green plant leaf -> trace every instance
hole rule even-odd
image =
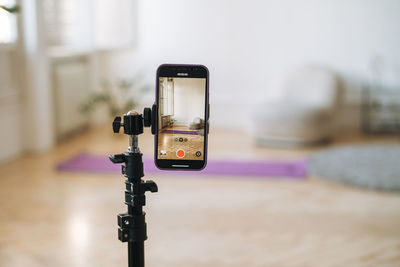
[[[0,5],[0,8],[10,13],[19,13],[20,11],[20,6],[16,5],[15,5],[11,7],[7,7],[3,5]]]

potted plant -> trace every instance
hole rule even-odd
[[[139,77],[136,77],[132,79],[122,79],[117,81],[113,83],[108,80],[104,80],[101,84],[101,90],[99,91],[91,92],[88,97],[84,102],[81,107],[81,111],[84,113],[90,113],[101,106],[105,106],[107,110],[110,117],[114,117],[125,113],[137,107],[141,101],[142,97],[150,90],[150,86],[144,84],[139,82]]]

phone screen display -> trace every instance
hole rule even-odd
[[[165,159],[170,160],[198,160],[203,161],[205,151],[206,97],[206,86],[207,82],[206,78],[176,77],[158,77],[158,145],[157,158],[161,160]]]

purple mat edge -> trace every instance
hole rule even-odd
[[[161,133],[165,133],[178,134],[189,134],[196,135],[199,133],[196,131],[189,131],[173,130],[164,130],[162,131],[161,132]]]
[[[153,159],[149,158],[143,158],[145,173],[169,173],[189,175],[203,174],[207,175],[236,176],[249,176],[257,178],[281,178],[304,179],[307,175],[307,162],[305,159],[294,161],[252,161],[230,160],[209,160],[205,170],[192,172],[190,171],[163,171],[156,168]],[[58,171],[97,173],[119,173],[121,169],[120,164],[112,164],[109,160],[107,156],[97,155],[93,155],[86,153],[80,153],[56,165]]]

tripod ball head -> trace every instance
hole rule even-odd
[[[124,134],[131,135],[138,135],[143,133],[143,119],[142,115],[137,113],[138,112],[131,112],[131,111],[126,114],[124,114],[123,118],[123,124],[121,121],[121,117],[119,116],[116,117],[113,122],[113,129],[114,133],[119,133],[121,126],[124,130]]]
[[[115,117],[112,125],[114,133],[119,133],[121,126],[124,130],[124,134],[131,135],[138,135],[143,133],[143,127],[151,127],[152,134],[155,134],[156,112],[156,104],[151,108],[144,108],[143,115],[138,113],[134,111],[130,111],[123,115],[123,124],[120,116]]]

